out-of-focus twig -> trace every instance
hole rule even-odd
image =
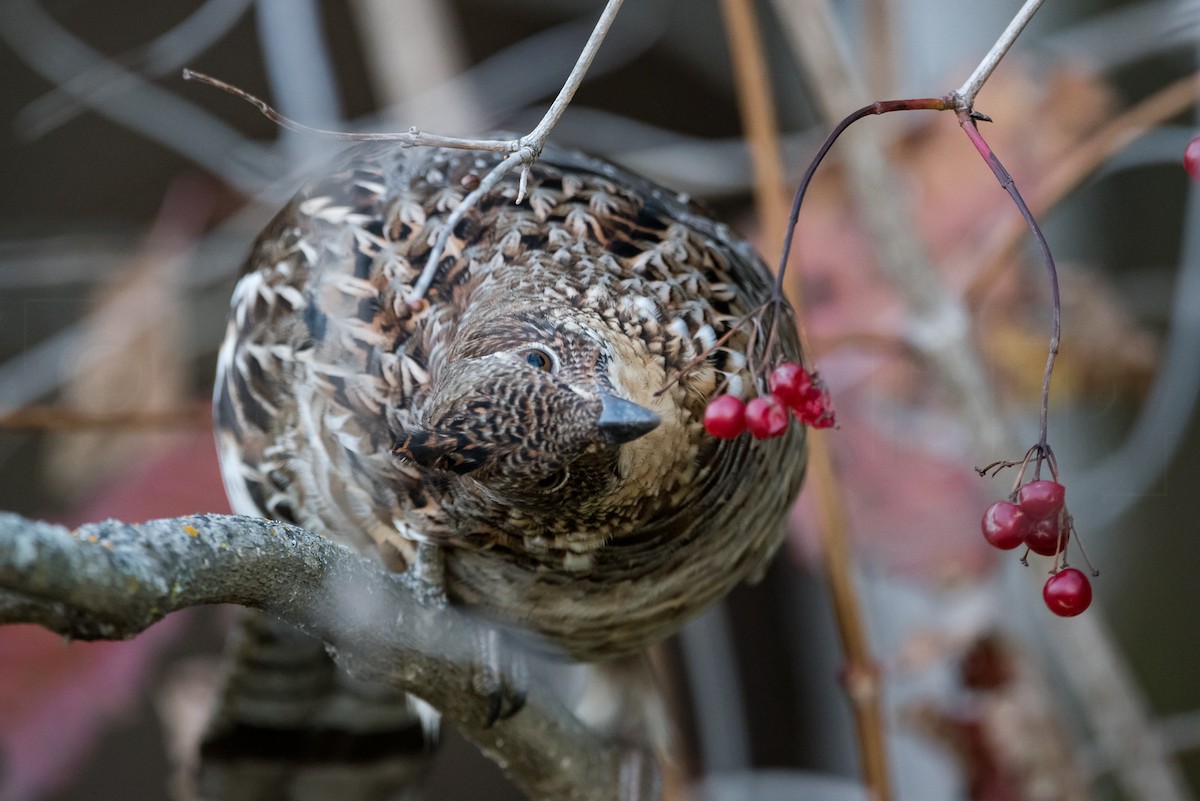
[[[866,51],[866,62],[865,79],[870,91],[875,97],[884,97],[893,95],[894,78],[896,65],[893,32],[896,16],[893,12],[892,0],[865,0],[862,13],[863,23],[863,35]]]
[[[1112,643],[1112,636],[1105,626],[1101,615],[1088,614],[1066,621],[1041,617],[1047,645],[1061,663],[1082,708],[1086,711],[1106,766],[1112,770],[1127,798],[1160,801],[1190,801],[1193,797],[1178,766],[1170,760],[1157,732],[1148,723],[1148,705],[1129,666],[1115,648],[1097,646]]]
[[[821,554],[844,654],[844,687],[851,702],[864,782],[875,801],[887,801],[892,797],[880,687],[854,579],[854,573],[843,500],[834,469],[827,431],[809,430],[809,479],[816,501]],[[747,131],[753,161],[756,204],[766,238],[773,246],[786,236],[789,206],[781,184],[783,173],[778,128],[773,109],[769,78],[763,52],[763,42],[752,0],[723,0],[722,7],[738,91],[743,128]],[[785,286],[796,309],[802,308],[796,281]],[[799,327],[806,352],[811,352],[803,325]]]
[[[256,0],[255,5],[258,37],[272,94],[280,108],[292,115],[326,125],[338,126],[342,121],[341,106],[335,72],[323,35],[323,22],[319,5],[315,0]],[[312,154],[314,147],[324,144],[285,134],[280,143],[292,157]]]
[[[778,247],[784,238],[789,204],[785,184],[785,173],[779,141],[779,130],[761,33],[752,3],[747,0],[722,0],[721,7],[732,63],[742,126],[750,149],[755,205],[762,227],[764,239],[773,248]]]
[[[908,317],[906,335],[915,350],[931,363],[980,448],[990,453],[1001,449],[1005,436],[982,362],[971,340],[968,313],[941,281],[905,207],[900,181],[886,163],[878,135],[872,127],[858,126],[847,133],[845,160],[856,202],[876,243],[875,252],[880,267],[905,301]],[[822,113],[832,125],[859,102],[864,92],[843,45],[843,39],[825,0],[805,0],[793,4],[776,0],[775,6],[791,38],[794,51],[810,76]]]
[[[247,193],[254,193],[271,177],[283,171],[270,150],[257,146],[204,111],[111,61],[66,31],[33,0],[3,0],[0,4],[0,35],[26,64],[49,81],[58,85],[90,109],[181,155]],[[72,86],[71,82],[78,74],[89,73],[104,77],[112,91],[98,96]]]
[[[199,428],[206,429],[212,426],[211,411],[206,403],[189,408],[161,411],[95,412],[51,406],[31,406],[0,413],[0,430],[73,431],[108,429]]]
[[[351,4],[378,98],[382,105],[394,108],[404,106],[407,118],[420,120],[428,127],[456,132],[481,130],[482,115],[478,96],[471,82],[454,80],[467,68],[468,61],[461,35],[449,7],[439,0],[354,0]],[[434,86],[442,89],[435,94],[428,92]]]
[[[1200,27],[1200,0],[1142,0],[1136,3],[1121,4],[1094,10],[1085,18],[1039,38],[1039,47],[1066,62],[1078,61],[1089,65],[1098,72],[1110,73],[1138,60],[1176,48],[1194,47]]]
[[[114,63],[147,77],[159,77],[172,73],[225,35],[243,15],[254,0],[205,0],[196,10],[177,25],[146,44],[112,59]],[[82,94],[95,100],[120,88],[120,82],[113,83],[114,75],[104,71],[87,70],[78,74],[27,105],[16,116],[16,128],[22,134],[30,139],[43,136],[69,121],[87,107],[78,100]]]

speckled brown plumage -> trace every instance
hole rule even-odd
[[[746,244],[670,192],[598,160],[548,148],[532,170],[529,198],[516,206],[517,175],[509,176],[455,227],[431,288],[421,301],[405,302],[448,213],[499,159],[493,154],[369,144],[354,148],[326,175],[305,187],[261,234],[235,293],[216,389],[216,414],[223,473],[236,511],[287,519],[381,557],[398,570],[413,562],[418,542],[443,548],[449,598],[515,626],[534,630],[578,658],[601,659],[629,653],[671,633],[769,559],[781,540],[786,512],[798,489],[805,464],[803,433],[796,425],[782,439],[717,441],[702,431],[704,404],[727,379],[733,391],[755,392],[746,364],[747,328],[661,395],[654,394],[768,294],[770,274]],[[660,423],[644,435],[611,438],[597,424],[607,398],[624,399],[656,414]],[[797,358],[796,340],[789,329],[780,338],[783,357]]]

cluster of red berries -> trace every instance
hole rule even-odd
[[[736,396],[725,394],[713,398],[706,407],[704,418],[705,429],[712,436],[723,439],[733,439],[746,430],[757,439],[773,438],[782,435],[786,430],[792,414],[803,424],[816,428],[831,428],[836,422],[828,393],[818,378],[796,363],[783,362],[772,371],[768,379],[769,394],[754,398],[747,402]]]
[[[1010,550],[1023,544],[1032,552],[1046,556],[1056,556],[1065,551],[1072,528],[1072,521],[1065,504],[1065,487],[1054,480],[1033,480],[1020,487],[1014,502],[1000,500],[987,508],[982,518],[982,531],[986,540],[997,549]],[[1077,569],[1063,567],[1052,574],[1043,588],[1043,598],[1049,609],[1057,615],[1067,617],[1080,614],[1088,608],[1092,599],[1091,585],[1085,574]]]

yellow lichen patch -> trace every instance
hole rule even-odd
[[[197,529],[191,525],[185,524],[182,529],[190,536],[193,537],[198,537],[199,533]]]

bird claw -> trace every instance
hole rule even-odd
[[[408,569],[420,602],[427,607],[442,609],[448,606],[448,598],[446,590],[444,553],[439,546],[428,543],[418,543],[415,559]]]
[[[488,728],[516,714],[525,704],[528,670],[526,660],[521,652],[503,642],[500,633],[494,629],[488,628],[474,639],[471,666],[471,690],[488,700],[484,726]],[[421,542],[417,548],[416,556],[408,570],[412,585],[421,603],[434,608],[444,608],[449,604],[446,589],[444,552],[436,545]]]
[[[528,666],[523,654],[502,641],[500,633],[490,628],[475,642],[476,652],[472,681],[474,691],[487,699],[488,705],[484,726],[488,728],[517,714],[525,705],[528,674]]]

